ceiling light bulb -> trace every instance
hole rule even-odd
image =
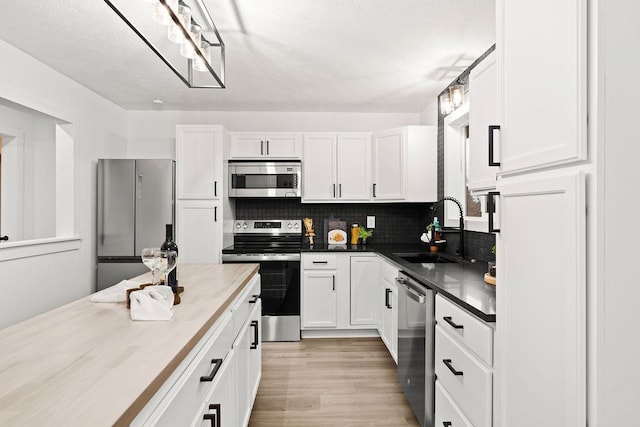
[[[206,63],[211,63],[210,54],[210,48],[209,50],[210,44],[205,40],[203,40],[200,45],[200,51],[205,59],[206,64],[200,56],[196,56],[193,60],[193,68],[198,71],[206,72],[209,71]]]
[[[177,15],[184,28],[186,29],[190,28],[191,22],[191,17],[192,13],[191,8],[185,5],[179,5],[177,11]],[[182,28],[176,24],[172,22],[168,29],[168,39],[176,43],[183,43],[185,39]]]
[[[184,57],[190,59],[197,57],[197,55],[192,44],[189,40],[185,40],[180,47],[180,54]],[[201,26],[194,24],[192,24],[189,31],[190,37],[193,42],[196,46],[200,46],[201,42]]]
[[[450,96],[451,104],[452,102],[454,108],[456,108],[460,106],[464,103],[464,85],[454,85],[450,87]]]
[[[453,110],[453,105],[452,105],[449,91],[445,91],[440,97],[440,108],[441,114],[446,115],[452,112]]]
[[[164,0],[165,4],[160,1],[155,2],[153,5],[153,17],[154,21],[163,25],[169,25],[173,23],[173,21],[169,13],[168,8],[175,12],[178,6],[178,0]]]

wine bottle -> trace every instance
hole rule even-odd
[[[177,244],[173,240],[173,224],[166,224],[166,229],[165,240],[161,246],[161,250],[168,250],[175,251],[177,257],[178,253],[178,248]],[[166,285],[170,286],[175,295],[178,290],[177,265],[167,276],[167,281]]]

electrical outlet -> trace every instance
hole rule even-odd
[[[375,216],[367,216],[367,228],[371,229],[375,228]]]

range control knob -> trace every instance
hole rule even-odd
[[[243,229],[247,229],[248,228],[248,224],[247,223],[243,223],[242,226]]]
[[[236,229],[240,229],[241,227],[241,223],[237,222],[239,223],[236,223],[235,227]]]
[[[299,228],[299,224],[297,223],[295,223],[294,226],[295,229],[298,229]]]
[[[292,229],[293,226],[292,223],[288,223],[287,227],[288,229]]]

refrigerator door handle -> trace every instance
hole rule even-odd
[[[138,173],[137,178],[136,197],[138,199],[142,199],[143,179],[143,175]]]

